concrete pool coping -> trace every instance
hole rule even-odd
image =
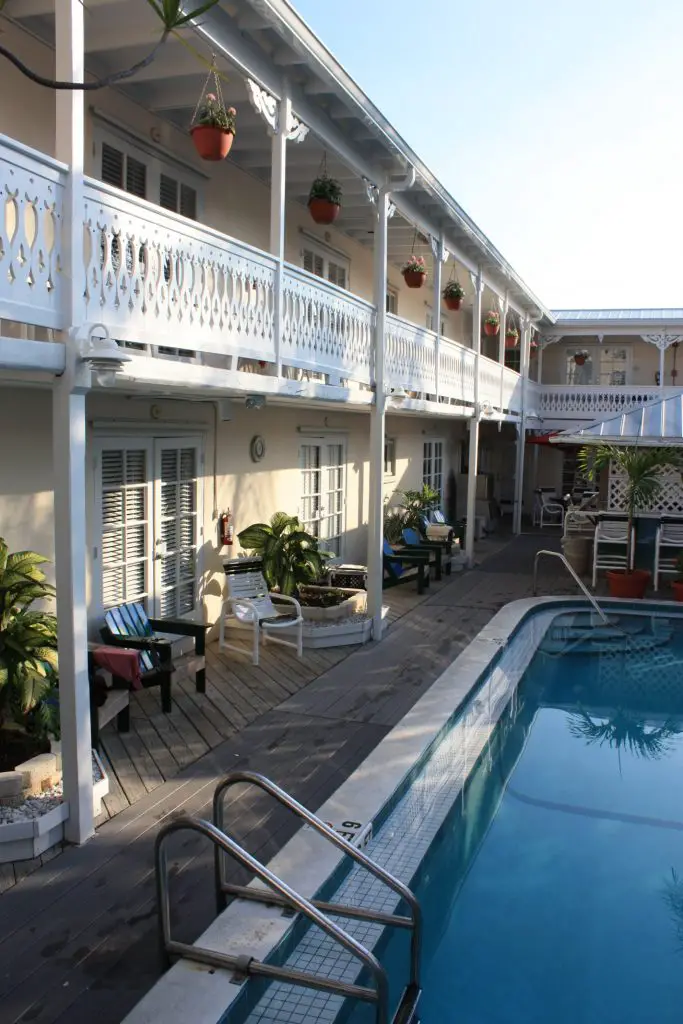
[[[585,598],[539,597],[514,601],[502,608],[464,649],[403,718],[316,813],[325,820],[337,823],[352,819],[366,824],[377,816],[424,753],[480,681],[495,658],[526,619],[539,609],[586,609]],[[164,1019],[165,1024],[214,1024],[224,1018],[245,987],[232,981],[232,973],[189,961],[178,961],[125,1018],[124,1024],[150,1024]],[[233,956],[247,955],[263,961],[268,958],[292,926],[292,917],[284,917],[280,909],[240,900],[233,902],[199,938],[195,944]],[[302,895],[311,899],[343,859],[340,852],[311,830],[300,829],[267,866]],[[670,602],[647,602],[638,606],[670,614],[679,611]],[[637,610],[633,602],[603,601],[608,607]]]

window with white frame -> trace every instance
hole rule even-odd
[[[435,331],[436,329],[435,324],[435,320],[432,307],[428,305],[426,308],[425,325],[428,330]],[[441,324],[441,332],[442,336],[445,332],[445,321],[442,317]]]
[[[384,477],[394,477],[396,473],[396,440],[386,436],[384,444]]]
[[[580,345],[570,346],[565,349],[566,380],[568,384],[579,385],[592,385],[615,386],[629,384],[631,374],[632,348],[628,345],[618,345],[604,344],[586,349]]]
[[[313,438],[300,446],[301,487],[300,518],[306,530],[319,540],[321,548],[338,557],[342,555],[345,519],[346,458],[344,441],[334,437],[324,438]]]
[[[444,443],[442,439],[433,439],[424,441],[423,446],[423,483],[439,493],[439,503],[443,505],[444,465]]]
[[[303,270],[322,278],[343,289],[349,289],[349,277],[350,261],[342,254],[317,242],[311,242],[307,238],[303,244],[301,253]]]
[[[398,290],[388,287],[386,295],[386,312],[394,315],[398,315]]]
[[[193,220],[198,219],[201,187],[200,179],[189,170],[158,153],[144,149],[125,137],[123,132],[119,135],[101,128],[95,132],[95,160],[96,172],[104,182]]]

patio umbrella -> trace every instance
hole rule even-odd
[[[591,424],[583,428],[566,430],[548,437],[551,444],[611,444],[620,446],[683,446],[683,393],[659,399]]]

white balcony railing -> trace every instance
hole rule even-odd
[[[280,352],[274,322],[279,265],[273,256],[94,179],[85,179],[83,209],[74,215],[82,219],[84,235],[82,282],[85,322],[103,322],[117,341],[223,356],[235,368],[239,357],[322,373],[332,382],[347,380],[370,386],[374,380],[375,308],[369,303],[288,263],[282,270]],[[66,169],[60,164],[16,142],[0,137],[0,156],[3,160],[0,252],[0,318],[59,330],[66,326],[62,275],[63,209]],[[387,384],[419,395],[468,406],[474,403],[475,356],[471,349],[393,315],[387,315],[385,354]],[[522,410],[520,375],[483,356],[480,362],[480,400],[513,413]]]
[[[543,418],[578,420],[593,420],[604,414],[616,414],[668,395],[672,393],[680,393],[680,389],[652,386],[569,386],[540,384],[536,386],[534,404],[537,412]]]

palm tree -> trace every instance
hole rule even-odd
[[[628,516],[627,573],[631,573],[633,519],[638,511],[652,505],[659,495],[663,487],[661,470],[672,468],[680,471],[683,466],[683,450],[673,446],[651,447],[621,446],[610,444],[583,446],[578,455],[579,469],[588,481],[595,481],[600,472],[611,464],[625,475],[627,481],[625,499],[626,509]]]
[[[592,718],[582,707],[570,717],[569,728],[571,734],[577,738],[584,739],[588,745],[604,745],[617,750],[620,772],[621,770],[621,750],[624,749],[636,757],[648,760],[659,760],[671,751],[671,739],[681,731],[673,720],[667,720],[660,727],[647,728],[645,721],[620,708],[609,718]]]

